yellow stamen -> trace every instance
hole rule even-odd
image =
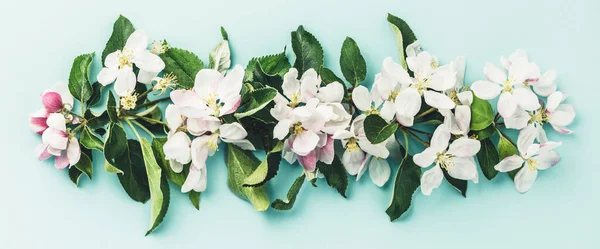
[[[439,164],[442,168],[448,170],[446,171],[450,171],[452,166],[456,165],[455,164],[452,159],[453,156],[451,155],[446,154],[444,150],[443,152],[441,152],[437,153],[437,156],[435,162]]]
[[[218,96],[216,93],[210,92],[210,93],[202,98],[204,102],[208,105],[208,107],[214,111],[214,116],[218,117],[220,113],[221,103],[218,102]]]
[[[218,135],[219,137],[219,132],[218,129],[215,133],[211,134],[208,141],[207,142],[207,148],[214,151],[218,151],[218,144],[219,140]]]
[[[294,135],[299,135],[303,133],[304,132],[304,128],[302,126],[301,122],[296,122],[298,123],[293,124],[291,128],[291,133]]]
[[[127,66],[128,67],[132,67],[132,63],[131,60],[133,57],[133,50],[127,49],[125,47],[125,49],[118,51],[117,52],[117,58],[119,65],[119,69],[121,69]]]
[[[371,108],[365,112],[368,115],[374,114],[375,115],[379,115],[380,113],[380,111],[376,108],[378,107],[372,106],[371,107]]]
[[[359,147],[357,141],[357,139],[353,137],[349,138],[347,143],[346,146],[346,150],[350,152],[354,152],[359,151]]]
[[[157,41],[153,41],[151,45],[152,46],[151,53],[159,55],[165,53],[169,48],[168,44],[163,40],[159,40]]]
[[[124,110],[131,110],[135,108],[137,100],[138,93],[136,93],[133,91],[129,90],[127,93],[127,95],[125,96],[120,97],[120,101],[121,105]]]
[[[388,101],[395,101],[395,100],[397,96],[401,91],[402,90],[395,90],[391,91],[391,92],[388,98]]]
[[[290,103],[287,105],[293,108],[297,106],[298,106],[299,102],[300,104],[301,97],[300,93],[294,93],[290,98]]]
[[[502,92],[504,93],[509,92],[507,93],[512,93],[513,89],[513,83],[509,80],[508,79],[501,82],[503,83],[503,87]]]
[[[155,90],[159,90],[162,92],[159,94],[163,94],[168,88],[171,88],[177,85],[177,78],[174,74],[170,73],[166,74],[162,77],[163,78],[159,77],[155,78],[156,82],[157,82],[153,88]]]
[[[531,158],[529,159],[527,159],[526,162],[527,166],[529,170],[536,170],[539,165],[539,162]]]

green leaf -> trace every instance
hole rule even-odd
[[[81,151],[80,160],[73,166],[83,173],[84,173],[89,177],[87,178],[92,179],[93,171],[92,162],[90,158],[86,153],[82,152]]]
[[[163,147],[167,140],[166,136],[165,138],[154,138],[152,142],[152,147],[154,155],[158,164],[169,180],[178,186],[181,187],[184,183],[186,179],[186,175],[182,172],[178,173],[174,172],[170,165],[169,161],[165,159],[165,155],[164,152]]]
[[[105,160],[104,165],[104,169],[109,173],[120,174],[124,174],[124,172],[114,166],[109,162]]]
[[[132,24],[128,19],[121,15],[115,22],[113,26],[113,31],[110,37],[102,54],[102,59],[103,65],[107,55],[114,52],[118,50],[122,50],[124,47],[128,38],[135,30]]]
[[[499,161],[500,161],[507,157],[515,155],[519,155],[516,147],[505,137],[501,134],[500,135],[500,139],[498,143],[498,147]],[[514,178],[519,169],[515,169],[515,170],[508,172],[508,175],[512,178],[510,179],[514,179]]]
[[[310,33],[303,28],[303,26],[299,26],[297,30],[291,33],[291,38],[292,48],[296,57],[294,63],[294,67],[302,74],[308,70],[308,69],[313,68],[319,74],[324,64],[324,54],[321,45],[315,37]]]
[[[224,73],[230,68],[231,64],[231,53],[228,40],[223,40],[218,43],[216,47],[210,52],[209,57],[209,68],[214,69],[222,73]]]
[[[353,39],[347,36],[343,43],[341,51],[340,62],[340,66],[343,74],[347,81],[356,86],[361,82],[365,80],[366,75],[367,71],[366,67],[366,63],[362,55],[361,55],[359,47]]]
[[[269,87],[264,87],[266,88],[256,89],[246,94],[242,102],[242,106],[238,109],[234,115],[237,119],[253,115],[259,111],[269,104],[277,95],[277,89]]]
[[[346,192],[348,185],[348,175],[342,163],[338,157],[334,155],[334,159],[331,164],[326,164],[320,161],[316,165],[319,170],[319,172],[323,174],[329,186],[335,189],[346,199]]]
[[[303,173],[302,175],[298,177],[290,188],[287,194],[287,200],[285,201],[280,199],[276,199],[271,205],[274,209],[281,210],[290,210],[293,206],[296,200],[298,194],[305,180],[305,176]]]
[[[490,124],[489,126],[482,130],[474,132],[477,136],[477,139],[480,140],[484,140],[493,136],[496,132],[496,127],[493,125],[495,124]]]
[[[116,123],[111,123],[108,128],[108,131],[106,135],[104,146],[104,152],[105,158],[111,165],[115,166],[115,159],[119,156],[123,154],[127,149],[127,138],[125,132],[121,126]]]
[[[197,55],[189,51],[177,48],[170,48],[164,53],[159,55],[165,64],[164,73],[170,73],[176,76],[178,84],[179,85],[186,89],[191,89],[194,85],[194,81],[197,74],[200,70],[204,68],[204,65]]]
[[[89,130],[87,126],[82,129],[79,140],[80,144],[89,149],[95,149],[102,152],[104,149],[104,144],[102,140],[100,138],[93,134],[93,132]]]
[[[291,67],[291,65],[288,59],[285,54],[287,50],[284,48],[282,52],[277,54],[262,56],[264,57],[252,58],[248,63],[245,72],[244,82],[250,82],[254,81],[253,73],[258,62],[260,65],[263,73],[269,76],[273,76],[277,75],[282,77],[288,72]]]
[[[253,68],[252,75],[253,82],[251,85],[257,88],[261,88],[264,86],[269,86],[275,89],[280,92],[283,92],[282,87],[283,80],[282,76],[281,76],[277,74],[273,75],[269,75],[269,74],[264,72],[262,66],[259,62],[255,62],[255,64]],[[256,84],[259,83],[261,84]]]
[[[151,225],[146,234],[147,235],[154,231],[161,223],[167,213],[170,199],[170,195],[168,183],[166,178],[162,173],[162,171],[155,158],[150,142],[145,138],[141,138],[140,141],[145,166],[147,174],[150,193],[151,209]]]
[[[68,85],[69,91],[75,99],[79,100],[85,103],[92,97],[93,91],[91,84],[90,85],[89,75],[93,59],[94,53],[84,54],[77,57],[75,59],[72,66],[69,77],[69,83]]]
[[[416,36],[405,21],[389,13],[387,19],[390,24],[395,36],[397,44],[399,57],[402,65],[406,70],[407,68],[405,52],[407,46],[411,44],[417,40]]]
[[[91,130],[93,130],[104,127],[109,123],[110,119],[107,112],[105,110],[101,113],[95,113],[90,109],[88,109],[85,113],[84,117],[87,122],[85,126]]]
[[[108,95],[108,99],[106,109],[106,111],[108,115],[111,122],[117,122],[119,121],[118,117],[117,108],[117,101],[115,98],[113,93],[109,91]]]
[[[250,186],[254,187],[261,186],[271,179],[276,175],[279,168],[280,162],[282,158],[281,153],[283,146],[283,142],[280,141],[272,150],[268,152],[266,157],[254,171],[247,177],[244,180],[243,187]]]
[[[481,149],[477,154],[477,158],[481,169],[486,178],[489,180],[493,179],[498,173],[493,167],[499,163],[499,156],[498,152],[495,147],[494,144],[490,138],[486,138],[481,141]]]
[[[445,168],[442,168],[443,173],[446,180],[464,197],[466,198],[468,182],[465,180],[456,179],[450,176]]]
[[[116,158],[113,166],[123,172],[123,174],[117,174],[118,178],[122,186],[128,195],[134,200],[138,202],[145,203],[150,197],[147,174],[144,164],[144,160],[139,142],[135,140],[127,140],[127,146],[121,155]]]
[[[228,40],[228,35],[225,29],[223,28],[225,27],[221,27],[220,29],[223,40]]]
[[[473,102],[471,105],[471,130],[479,131],[484,129],[494,122],[494,112],[491,105],[488,101],[483,100],[479,98],[473,94]]]
[[[413,194],[420,185],[421,172],[421,168],[414,163],[412,156],[408,155],[404,157],[396,174],[392,197],[389,205],[386,211],[387,214],[392,222],[400,217],[410,208]]]
[[[343,83],[344,81],[337,76],[334,72],[327,68],[323,68],[320,75],[322,81],[326,84],[328,84],[332,82],[337,82],[341,83],[345,88],[347,86]]]
[[[189,191],[191,192],[188,192],[188,197],[191,202],[196,209],[199,210],[200,201],[201,193],[193,190]]]
[[[88,102],[88,106],[93,106],[99,103],[102,98],[102,94],[104,87],[103,85],[97,82],[94,82],[92,85],[92,94]]]
[[[243,184],[244,179],[254,172],[260,163],[260,162],[250,151],[246,151],[232,144],[227,144],[226,163],[228,170],[228,185],[230,190],[237,196],[250,202],[253,206],[255,211],[264,211],[269,208],[270,202],[267,186],[265,185],[258,187],[244,187]]]
[[[68,174],[71,181],[77,186],[78,186],[80,177],[83,173],[82,171],[75,167],[70,167],[68,170]]]
[[[381,143],[385,141],[394,134],[398,127],[398,123],[394,123],[388,124],[380,115],[373,114],[366,117],[364,123],[364,127],[367,138],[372,144],[377,144]]]

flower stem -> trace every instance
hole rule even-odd
[[[125,119],[125,123],[126,121],[131,128],[135,134],[139,141],[140,139],[141,141],[141,136],[139,134],[137,130],[133,125],[130,120]]]
[[[153,91],[153,90],[152,86],[151,88],[147,89],[148,90],[144,92],[137,96],[139,98],[146,96],[148,94]]]
[[[76,113],[71,111],[70,109],[68,112],[68,113],[81,119],[84,119],[84,117]]]
[[[155,135],[149,130],[144,126],[135,120],[128,120],[128,122],[130,122],[136,125],[143,130],[153,138],[155,138]]]
[[[170,97],[165,97],[161,98],[151,101],[138,105],[134,108],[134,110],[140,108],[152,105],[163,101],[166,100],[170,99]]]
[[[132,113],[127,113],[127,116],[138,118],[154,124],[161,124],[166,126],[169,125],[165,122],[158,120],[150,118],[149,118]]]
[[[410,135],[412,137],[423,144],[424,146],[429,147],[430,145],[429,143],[425,141],[409,130],[405,130],[406,132],[406,134]]]
[[[404,127],[407,129],[413,132],[415,132],[421,134],[426,135],[430,137],[434,135],[433,134],[429,132],[423,131],[410,127]]]
[[[414,118],[415,120],[425,116],[426,115],[431,113],[435,111],[436,109],[437,108],[433,108],[433,107],[429,109],[420,114],[419,114]]]

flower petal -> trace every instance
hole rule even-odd
[[[313,172],[316,168],[317,158],[316,153],[313,149],[313,151],[310,151],[307,155],[303,156],[298,155],[298,161],[300,164],[305,170],[309,172]]]
[[[127,49],[133,50],[135,54],[136,53],[147,49],[148,45],[148,37],[146,33],[142,30],[136,30],[129,36],[126,42],[125,47]]]
[[[200,182],[201,174],[201,170],[196,167],[192,165],[191,164],[189,172],[183,185],[182,186],[181,191],[182,193],[186,193],[190,191]]]
[[[201,168],[206,167],[206,161],[210,153],[208,148],[207,147],[207,143],[212,139],[211,136],[207,136],[205,135],[195,138],[191,143],[191,157],[192,165],[195,165],[195,167],[200,169]]]
[[[374,184],[380,187],[381,187],[389,180],[391,173],[391,169],[388,163],[385,159],[374,158],[370,161],[369,166],[369,175]]]
[[[44,107],[48,113],[52,113],[59,112],[63,107],[63,102],[60,94],[56,92],[52,91],[46,91],[42,94],[41,99],[42,97],[42,103]]]
[[[212,92],[215,93],[218,88],[219,83],[223,80],[224,76],[219,71],[212,69],[201,69],[195,77],[194,90],[197,93],[202,96],[206,95]]]
[[[438,126],[434,132],[431,139],[430,143],[430,147],[434,149],[435,152],[440,152],[446,150],[447,147],[450,139],[451,135],[447,127],[443,126]]]
[[[394,79],[397,83],[404,85],[412,83],[412,80],[409,75],[407,71],[399,64],[395,62],[390,58],[392,57],[386,57],[383,62],[382,69],[382,76]]]
[[[323,87],[319,88],[318,93],[317,95],[320,100],[325,103],[340,103],[342,100],[344,96],[344,88],[342,84],[338,82],[332,82]]]
[[[352,100],[359,110],[364,111],[368,111],[371,107],[371,97],[369,91],[365,86],[359,85],[352,92]]]
[[[455,109],[455,119],[457,123],[458,128],[459,128],[463,135],[467,135],[470,130],[471,112],[470,107],[466,105],[457,105]]]
[[[63,151],[60,156],[56,156],[54,165],[56,169],[63,169],[69,166],[69,160],[66,153]]]
[[[497,104],[498,110],[498,111],[503,118],[508,118],[512,116],[515,112],[518,106],[517,102],[516,102],[511,93],[507,92],[501,94]]]
[[[51,157],[52,155],[52,154],[48,152],[47,147],[48,149],[48,145],[42,143],[37,145],[34,151],[35,154],[39,161],[40,160],[45,160]]]
[[[334,140],[332,136],[331,135],[327,135],[326,144],[319,149],[318,152],[318,160],[326,164],[330,164],[333,162],[335,154],[334,147]]]
[[[535,169],[528,167],[522,167],[515,176],[514,181],[516,189],[521,193],[525,193],[526,192],[531,188],[537,177],[538,172],[537,169]]]
[[[457,94],[457,96],[460,102],[464,105],[470,106],[472,104],[473,100],[473,93],[470,91],[465,91]]]
[[[188,164],[191,160],[191,153],[190,146],[192,142],[187,134],[183,132],[177,132],[170,136],[162,148],[165,154],[165,158],[174,160],[182,164]]]
[[[423,152],[415,154],[413,158],[414,163],[423,168],[429,167],[429,166],[433,164],[437,156],[438,151],[434,151],[436,150],[432,148],[426,148]]]
[[[439,165],[437,165],[432,168],[431,169],[424,172],[421,178],[421,191],[424,195],[429,196],[432,192],[433,189],[438,188],[441,184],[443,177],[443,173]]]
[[[452,109],[455,107],[455,103],[447,96],[443,94],[433,91],[426,91],[424,94],[424,98],[426,103],[432,107],[439,109]]]
[[[165,68],[165,64],[161,58],[157,55],[147,50],[143,50],[135,54],[135,57],[131,61],[142,71],[156,73],[161,72]],[[141,82],[144,83],[146,82]]]
[[[462,157],[456,157],[452,158],[454,165],[450,166],[448,170],[448,174],[453,178],[463,180],[469,180],[476,179],[478,174],[476,166],[474,162],[468,158]]]
[[[284,75],[282,84],[283,94],[289,98],[293,97],[292,96],[292,95],[297,94],[300,90],[300,81],[296,78],[298,78],[298,72],[296,68],[290,68],[288,72]]]
[[[500,84],[505,80],[507,79],[507,75],[504,71],[493,64],[491,63],[487,63],[484,68],[484,73],[486,78],[490,81],[495,83]]]
[[[358,174],[361,165],[366,157],[365,153],[361,150],[357,150],[353,151],[349,150],[345,150],[345,151],[342,156],[342,162],[345,168],[350,175],[354,175]]]
[[[280,140],[283,140],[289,133],[292,122],[290,119],[286,119],[279,121],[275,126],[273,132],[274,138],[276,138]]]
[[[513,155],[505,158],[496,165],[495,164],[494,169],[500,172],[508,172],[516,169],[522,166],[524,162],[524,160],[518,155]]]
[[[396,113],[396,111],[394,103],[390,101],[385,101],[380,111],[380,116],[385,120],[388,122],[394,119],[394,117]]]
[[[170,93],[170,97],[174,104],[179,107],[181,114],[189,118],[201,118],[208,115],[206,110],[206,106],[203,101],[201,96],[195,92],[190,90],[175,90]]]
[[[566,126],[572,123],[574,119],[576,114],[574,108],[569,104],[560,104],[553,113],[551,113],[550,121],[549,121],[552,125],[562,127]]]
[[[521,154],[525,154],[530,146],[532,145],[534,141],[538,134],[538,131],[533,124],[530,124],[520,131],[517,140],[517,144],[518,150]]]
[[[293,144],[292,150],[299,156],[306,156],[315,149],[316,146],[319,141],[319,137],[315,132],[308,130],[303,132],[296,136],[294,141]]]
[[[220,136],[223,138],[237,140],[244,139],[248,135],[247,131],[243,128],[241,124],[240,124],[236,122],[234,123],[224,124],[220,126],[219,130],[220,132]]]
[[[74,165],[78,162],[79,162],[81,154],[80,146],[77,138],[73,136],[69,141],[66,152],[66,155],[68,159],[70,165]]]
[[[539,164],[535,167],[539,170],[544,170],[549,168],[555,165],[560,161],[560,157],[557,152],[551,150],[545,153],[541,153],[540,155],[532,157],[532,159],[536,160]]]
[[[513,97],[519,106],[525,110],[529,111],[533,111],[539,109],[541,106],[538,97],[528,88],[516,88],[513,92]]]
[[[471,157],[478,153],[481,147],[480,141],[466,137],[462,137],[458,139],[453,141],[450,145],[448,150],[447,153],[458,157]]]
[[[502,87],[498,84],[487,81],[475,81],[471,86],[471,88],[474,94],[478,97],[485,100],[488,100],[496,98],[500,93],[502,89]]]
[[[362,150],[369,154],[379,158],[386,158],[389,156],[389,152],[386,147],[386,142],[379,143],[374,145],[369,142],[368,139],[364,138],[366,139],[361,139],[357,142]]]
[[[506,128],[511,129],[515,129],[519,130],[522,129],[527,126],[528,123],[531,118],[531,117],[528,112],[519,107],[518,107],[514,114],[513,115],[509,117],[504,119]]]
[[[105,86],[114,82],[119,74],[119,70],[116,68],[111,67],[109,68],[106,67],[102,69],[101,70],[97,77],[97,81],[104,86]]]
[[[397,96],[395,100],[395,106],[398,114],[409,117],[414,116],[418,113],[421,107],[421,97],[417,90],[413,88],[409,88],[400,92]]]
[[[119,70],[117,78],[114,87],[115,92],[120,96],[126,96],[130,90],[134,90],[136,85],[136,77],[131,67],[126,67],[120,70]]]
[[[175,130],[182,126],[184,121],[184,119],[179,109],[176,105],[172,104],[170,104],[166,107],[165,112],[165,118],[167,122],[168,126],[170,130]]]

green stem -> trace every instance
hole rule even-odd
[[[135,120],[131,120],[130,122],[131,122],[139,127],[143,130],[153,138],[155,138],[155,135],[149,130],[144,126]]]
[[[148,106],[158,103],[162,101],[170,99],[170,97],[165,97],[161,98],[151,101],[138,105],[134,108],[134,110],[137,109]]]
[[[425,135],[430,136],[430,137],[434,135],[433,134],[429,132],[422,131],[411,127],[404,127],[407,129],[413,132],[414,132]]]
[[[414,119],[416,120],[422,117],[424,117],[424,116],[433,112],[437,109],[435,108],[433,108],[433,107],[429,109],[420,114],[417,115],[417,117],[416,115]]]
[[[158,120],[138,115],[134,113],[129,113],[128,111],[127,116],[138,118],[149,122],[155,124],[161,124],[166,126],[169,125],[165,122]]]
[[[146,96],[148,94],[153,91],[153,87],[150,87],[148,90],[143,93],[141,93],[141,94],[136,97],[139,98]]]
[[[84,117],[76,113],[71,111],[72,110],[68,110],[68,113],[81,119],[84,119]]]
[[[497,113],[494,119],[494,122],[497,122],[501,116],[499,115],[501,114]]]
[[[81,123],[73,129],[71,131],[72,133],[76,133],[76,132],[86,126],[82,123]]]
[[[429,147],[430,145],[430,144],[419,137],[415,134],[410,131],[411,130],[406,130],[406,133],[423,144],[424,146]]]
[[[516,148],[518,148],[517,144],[510,139],[505,133],[500,130],[501,129],[496,128],[497,131],[506,139]]]
[[[137,130],[133,125],[130,120],[125,119],[125,123],[126,121],[127,123],[131,128],[135,134],[139,141],[140,139],[141,141],[141,136],[139,134]]]

